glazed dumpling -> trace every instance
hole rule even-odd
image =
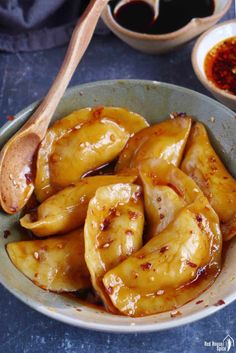
[[[110,311],[115,311],[103,287],[102,278],[107,271],[114,267],[137,250],[142,246],[142,238],[144,222],[143,204],[140,186],[124,183],[120,183],[112,185],[101,187],[97,190],[95,196],[91,200],[89,204],[87,216],[84,229],[85,235],[85,259],[90,273],[93,286],[103,300]]]
[[[68,292],[76,291],[83,288],[91,288],[90,276],[84,258],[84,239],[83,230],[77,230],[66,235],[56,237],[42,240],[32,240],[9,243],[7,246],[7,251],[10,258],[13,263],[17,268],[21,272],[38,286],[44,289],[57,292]]]
[[[84,223],[86,217],[89,200],[94,196],[97,189],[101,186],[125,182],[131,183],[137,178],[134,176],[127,176],[106,175],[102,176],[87,177],[77,182],[73,185],[67,187],[45,200],[38,208],[36,213],[32,214],[27,214],[19,220],[23,227],[29,229],[36,235],[42,237],[60,233],[64,233],[79,227]]]
[[[187,146],[185,156],[181,166],[181,169],[195,181],[203,192],[218,215],[220,220],[223,238],[225,240],[231,239],[236,233],[236,181],[229,173],[226,169],[211,145],[205,128],[201,123],[196,123],[192,129]]]
[[[211,285],[220,270],[222,241],[218,218],[215,212],[211,207],[207,199],[202,195],[197,198],[195,202],[185,208],[181,209],[173,222],[169,224],[167,228],[157,236],[153,237],[144,247],[117,266],[112,269],[104,275],[103,281],[106,291],[115,307],[123,314],[130,316],[136,317],[154,314],[174,309],[188,302],[196,297],[207,288]]]
[[[49,159],[51,154],[53,150],[53,145],[55,141],[56,141],[66,134],[70,132],[74,128],[78,129],[90,118],[91,108],[86,108],[74,112],[63,118],[53,123],[53,124],[48,130],[45,137],[41,143],[38,151],[36,171],[35,186],[35,192],[37,199],[41,202],[43,201],[54,193],[55,193],[55,189],[50,183]]]
[[[150,238],[164,230],[171,221],[173,221],[176,216],[181,209],[194,201],[202,193],[194,181],[178,168],[162,159],[149,159],[141,162],[138,168],[139,174],[143,185],[145,209],[147,218],[148,232],[148,238]]]
[[[142,116],[122,108],[112,107],[100,107],[98,108],[87,108],[77,111],[62,119],[55,122],[49,129],[38,151],[35,185],[35,192],[38,200],[41,202],[56,192],[62,186],[68,185],[67,182],[78,180],[80,175],[105,163],[109,162],[123,147],[129,136],[149,125]],[[65,160],[67,160],[66,169],[58,170],[60,167],[64,168]],[[95,157],[94,164],[91,160]],[[51,172],[53,175],[51,181]],[[109,151],[105,151],[107,147]]]
[[[142,130],[129,139],[125,147],[119,157],[116,167],[116,171],[119,172],[127,168],[131,168],[136,167],[139,163],[141,161],[148,158],[162,158],[176,166],[180,164],[185,145],[191,128],[191,118],[187,116],[182,117],[180,116],[174,119],[170,119],[151,126]]]

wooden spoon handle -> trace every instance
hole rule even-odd
[[[42,138],[44,137],[52,116],[54,113],[60,100],[64,93],[73,75],[73,74],[89,44],[95,29],[97,23],[103,9],[109,0],[91,0],[85,11],[77,23],[72,35],[64,60],[60,69],[52,85],[44,99],[23,128],[34,126],[34,130],[37,130],[37,134]],[[36,120],[37,124],[35,126]]]

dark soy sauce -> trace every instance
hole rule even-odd
[[[153,9],[148,4],[141,0],[137,0],[126,4],[119,8],[119,10],[113,15],[116,21],[123,27],[135,32],[151,34],[163,34],[173,32],[183,27],[187,24],[194,18],[200,18],[210,16],[214,13],[215,5],[213,0],[160,0],[159,16],[156,21],[152,21],[154,16]],[[113,12],[116,5],[119,1],[115,0],[110,5]]]
[[[127,4],[121,7],[114,16],[116,20],[121,26],[133,31],[143,33],[150,29],[150,26],[153,21],[154,14],[153,10],[149,5],[142,1],[138,0]]]

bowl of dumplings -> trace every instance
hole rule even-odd
[[[33,173],[25,176],[32,189],[32,195],[25,207],[18,212],[10,215],[1,210],[0,267],[0,282],[14,295],[31,307],[50,317],[78,327],[114,332],[138,332],[157,331],[189,323],[214,313],[236,299],[236,179],[236,130],[234,113],[216,101],[193,91],[173,85],[151,81],[121,80],[98,82],[74,87],[67,91],[58,107],[51,124],[35,155]],[[31,115],[38,103],[34,104],[17,114],[15,119],[2,127],[0,134],[1,147]]]

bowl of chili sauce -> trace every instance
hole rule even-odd
[[[236,18],[222,23],[212,28],[200,37],[193,48],[192,59],[193,68],[197,76],[203,85],[220,101],[230,108],[236,111]]]

